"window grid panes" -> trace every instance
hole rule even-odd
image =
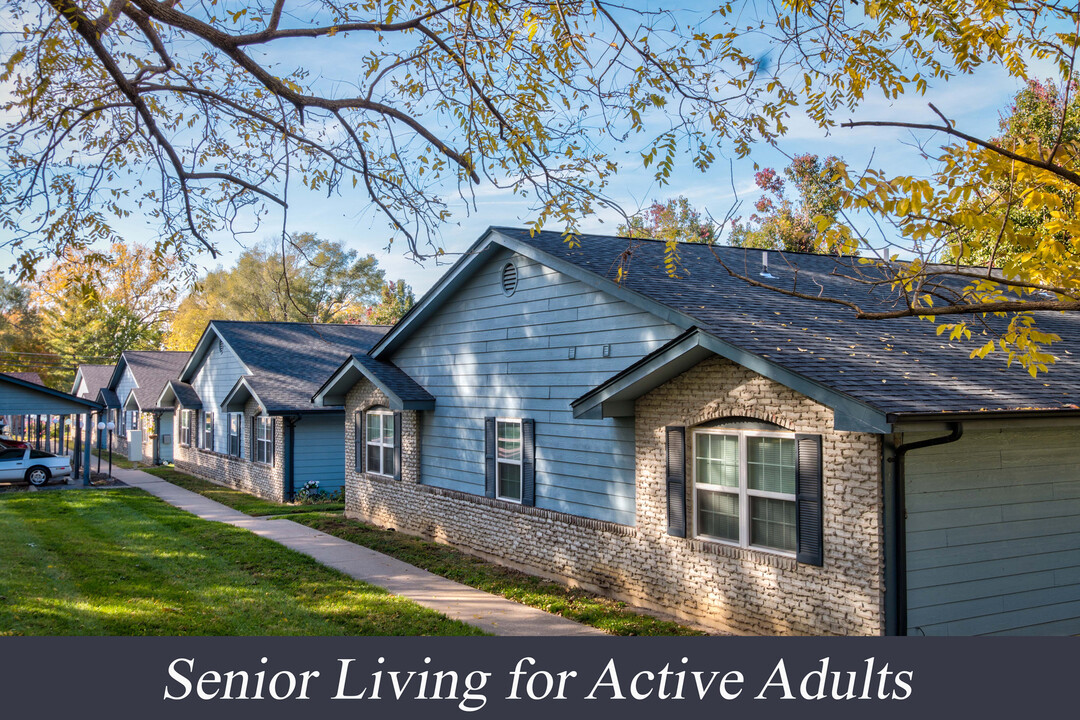
[[[203,418],[203,448],[209,450],[213,450],[214,448],[213,428],[214,424],[214,416],[212,412],[205,412]]]
[[[260,463],[271,464],[273,456],[273,423],[272,418],[265,416],[260,416],[255,419],[256,431],[256,455],[255,460]]]
[[[509,420],[497,419],[496,424],[496,493],[498,498],[516,501],[521,501],[522,449],[522,425],[520,420]]]
[[[367,411],[366,416],[366,430],[367,472],[392,477],[394,469],[394,416],[392,412],[384,411]]]
[[[229,413],[228,418],[229,422],[228,433],[228,454],[237,457],[242,457],[242,433],[243,417],[242,413]]]
[[[794,553],[797,545],[795,521],[795,443],[793,435],[755,430],[718,430],[695,432],[693,461],[695,534],[702,537],[740,545]]]
[[[180,440],[182,445],[189,446],[191,442],[191,428],[190,411],[184,411],[180,412],[180,420],[181,424],[180,433]]]

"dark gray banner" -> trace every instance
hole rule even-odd
[[[911,718],[956,707],[967,715],[1014,716],[1038,707],[1040,714],[1075,713],[1075,680],[1079,646],[1076,639],[791,639],[709,638],[512,639],[508,638],[0,638],[4,715],[10,718],[108,712],[112,717],[235,718],[238,713],[258,713],[259,718],[295,718],[311,713],[340,717],[504,717],[552,719],[554,713],[618,713],[619,718],[656,718],[658,713],[690,711],[717,718],[728,712],[758,718],[789,716],[794,711],[830,718]]]

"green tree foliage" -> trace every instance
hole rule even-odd
[[[415,304],[415,298],[411,287],[402,280],[395,282],[388,282],[383,286],[378,304],[368,309],[364,315],[364,324],[381,325],[392,325],[399,321]]]
[[[383,289],[384,275],[373,255],[360,256],[356,250],[347,250],[341,242],[323,240],[310,232],[291,235],[284,249],[276,241],[268,241],[242,252],[234,268],[211,271],[200,281],[197,288],[180,302],[166,342],[170,349],[191,350],[210,320],[333,322],[345,320],[359,308],[373,303]]]
[[[169,268],[176,263],[170,258],[155,258],[152,250],[143,244],[113,243],[108,253],[98,253],[92,261],[87,258],[87,252],[74,248],[40,275],[31,296],[41,318],[38,331],[40,346],[55,356],[56,362],[64,367],[60,384],[70,384],[77,363],[109,363],[126,350],[149,350],[160,349],[175,306],[176,291],[169,276]]]
[[[632,216],[627,224],[618,226],[617,233],[622,236],[637,238],[648,238],[686,242],[697,242],[710,243],[716,240],[716,229],[713,221],[703,218],[699,210],[691,207],[687,198],[680,196],[668,200],[663,203],[655,201],[645,210]]]
[[[1055,63],[1061,79],[1072,79],[1079,40],[1080,8],[1044,0],[936,2],[809,0],[773,3],[733,0],[710,9],[649,9],[597,0],[546,2],[542,0],[365,0],[346,4],[325,0],[286,6],[283,0],[189,3],[154,0],[3,0],[7,27],[0,71],[5,125],[0,134],[0,229],[24,279],[34,275],[38,259],[116,237],[116,220],[140,213],[160,227],[156,258],[175,257],[190,271],[193,253],[218,250],[211,238],[251,229],[288,203],[290,186],[301,186],[375,208],[386,217],[390,239],[404,240],[413,256],[439,254],[439,230],[457,207],[471,203],[470,186],[483,182],[529,198],[532,226],[560,225],[573,243],[581,218],[618,203],[608,196],[614,174],[647,168],[661,185],[684,168],[709,169],[718,157],[747,156],[756,142],[775,143],[797,112],[824,128],[897,127],[948,140],[934,177],[905,177],[872,167],[852,175],[842,166],[841,212],[816,228],[830,251],[855,255],[889,273],[908,302],[886,315],[844,300],[858,318],[1009,313],[1014,322],[996,347],[1035,371],[1051,360],[1028,309],[1080,310],[1080,234],[1065,203],[1080,182],[1075,143],[1000,145],[969,135],[938,112],[927,122],[886,119],[839,123],[868,99],[893,101],[905,94],[934,94],[949,101],[947,81],[987,65],[1011,78],[1028,78],[1030,61]],[[992,278],[981,277],[954,294],[925,292],[940,253],[963,232],[983,238],[1011,214],[1000,206],[1049,209],[1041,240],[1006,222],[1001,242],[1023,249]],[[293,68],[275,59],[305,49],[308,66]],[[1011,188],[972,213],[985,188]],[[956,338],[968,337],[967,320],[948,324]],[[890,222],[896,231],[882,248],[879,230]],[[677,255],[669,252],[667,270],[677,271]]]
[[[995,202],[1000,198],[1008,198],[1012,192],[1009,177],[999,177],[989,186],[981,189],[975,201],[969,204],[968,211],[976,215],[994,213],[994,221],[999,228],[1007,223],[1014,228],[1013,232],[995,232],[993,228],[985,228],[981,231],[959,226],[957,235],[942,252],[942,262],[998,268],[1007,265],[1022,265],[1040,243],[1068,243],[1069,239],[1059,232],[1056,236],[1048,235],[1046,229],[1054,226],[1053,210],[1047,205],[1026,205],[1021,202]],[[1010,107],[999,123],[1001,134],[989,141],[1001,147],[1013,147],[1026,144],[1048,149],[1058,147],[1058,154],[1080,142],[1080,100],[1076,94],[1078,79],[1075,75],[1068,87],[1050,81],[1029,80],[1024,88],[1016,94]],[[1061,198],[1061,207],[1074,216],[1080,188],[1061,188],[1050,183],[1041,190],[1056,195],[1066,193]]]
[[[31,303],[31,292],[25,287],[0,277],[0,371],[42,371],[40,355],[45,351],[39,341],[40,316]]]
[[[727,242],[734,246],[788,251],[813,252],[818,249],[816,222],[820,216],[834,221],[840,208],[840,178],[837,171],[841,160],[832,156],[822,159],[812,154],[796,155],[783,172],[786,181],[769,167],[755,173],[755,183],[764,193],[754,204],[756,212],[745,222],[735,219]],[[784,191],[787,182],[794,186],[796,194],[794,198]]]

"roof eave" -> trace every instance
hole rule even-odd
[[[368,355],[377,358],[392,351],[433,313],[443,304],[437,301],[458,289],[472,274],[471,270],[481,264],[495,252],[492,244],[501,245],[492,242],[495,235],[503,236],[489,227],[481,236],[462,256],[408,312],[368,351]]]
[[[258,405],[262,414],[268,414],[267,407],[252,387],[248,381],[248,376],[241,376],[220,404],[220,407],[226,412],[243,412],[248,399],[254,399]]]
[[[575,417],[590,418],[632,416],[634,412],[633,400],[700,362],[711,354],[721,356],[814,400],[834,411],[834,430],[888,434],[894,431],[885,413],[871,406],[699,329],[693,328],[606,381],[571,403]]]
[[[435,406],[435,399],[403,399],[378,377],[361,363],[354,356],[350,356],[312,398],[313,404],[320,407],[343,407],[345,403],[345,395],[362,377],[369,381],[385,395],[392,410],[433,410]]]

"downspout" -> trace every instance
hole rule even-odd
[[[301,417],[297,415],[283,417],[284,424],[285,444],[283,456],[284,470],[284,502],[292,502],[295,496],[294,487],[294,427],[300,421]]]
[[[163,415],[163,411],[153,411],[152,414],[154,425],[154,436],[152,439],[152,465],[156,466],[160,464],[160,450],[159,446],[161,435],[161,418]]]
[[[893,594],[895,610],[886,630],[888,635],[907,635],[907,574],[906,551],[906,502],[905,457],[907,452],[933,446],[948,444],[960,440],[963,434],[963,423],[949,423],[951,430],[949,435],[898,445],[892,448],[893,454],[885,460],[892,463],[894,471],[892,481],[892,533],[893,559],[888,586],[894,588]]]

